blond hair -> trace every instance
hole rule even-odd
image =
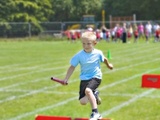
[[[83,33],[82,34],[82,39],[87,39],[92,41],[96,41],[96,36],[94,32],[87,31]]]

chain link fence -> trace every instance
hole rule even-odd
[[[89,23],[85,22],[42,22],[34,24],[35,23],[21,22],[0,22],[0,37],[3,38],[23,37],[41,36],[45,36],[47,35],[55,37],[63,37],[65,31],[68,30],[81,30],[86,29],[87,24],[88,25],[92,25],[94,28],[95,29],[100,29],[102,25],[102,22],[100,21],[98,21],[96,22]],[[121,25],[125,22],[128,25],[133,24],[137,24],[137,25],[141,23],[144,25],[146,25],[148,21],[107,21],[106,20],[105,25],[108,29],[112,29],[117,23]],[[160,21],[150,21],[153,27],[156,24],[160,24]]]

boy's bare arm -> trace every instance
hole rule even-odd
[[[67,84],[67,82],[68,80],[74,71],[75,69],[75,67],[71,65],[68,69],[64,80]]]
[[[107,58],[105,56],[104,61],[104,62],[109,69],[113,69],[113,65],[110,63],[109,62]]]

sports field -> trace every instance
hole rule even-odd
[[[63,86],[50,80],[51,76],[62,78],[65,76],[69,63],[71,57],[77,52],[82,49],[81,42],[71,43],[64,41],[57,42],[51,41],[14,41],[0,41],[0,120],[34,120],[36,114],[63,116],[80,117],[89,117],[91,112],[89,104],[85,106],[81,106],[78,101],[79,81],[79,65],[76,69],[74,73],[71,77],[68,86]],[[160,43],[155,43],[151,42],[147,44],[143,41],[136,43],[125,44],[121,43],[106,43],[105,41],[101,41],[96,46],[96,48],[101,49],[106,56],[109,49],[111,54],[112,59],[108,60],[114,65],[114,70],[109,70],[103,63],[101,64],[103,75],[103,81],[99,88],[100,96],[102,99],[102,103],[99,107],[99,111],[104,118],[112,118],[115,120],[160,120],[160,89],[141,88],[141,76],[144,74],[160,74]]]

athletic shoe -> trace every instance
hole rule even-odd
[[[101,98],[99,96],[99,91],[95,90],[94,93],[94,95],[96,99],[97,105],[100,105],[101,103]]]
[[[90,120],[98,120],[102,119],[102,116],[98,113],[92,112],[90,118]]]

